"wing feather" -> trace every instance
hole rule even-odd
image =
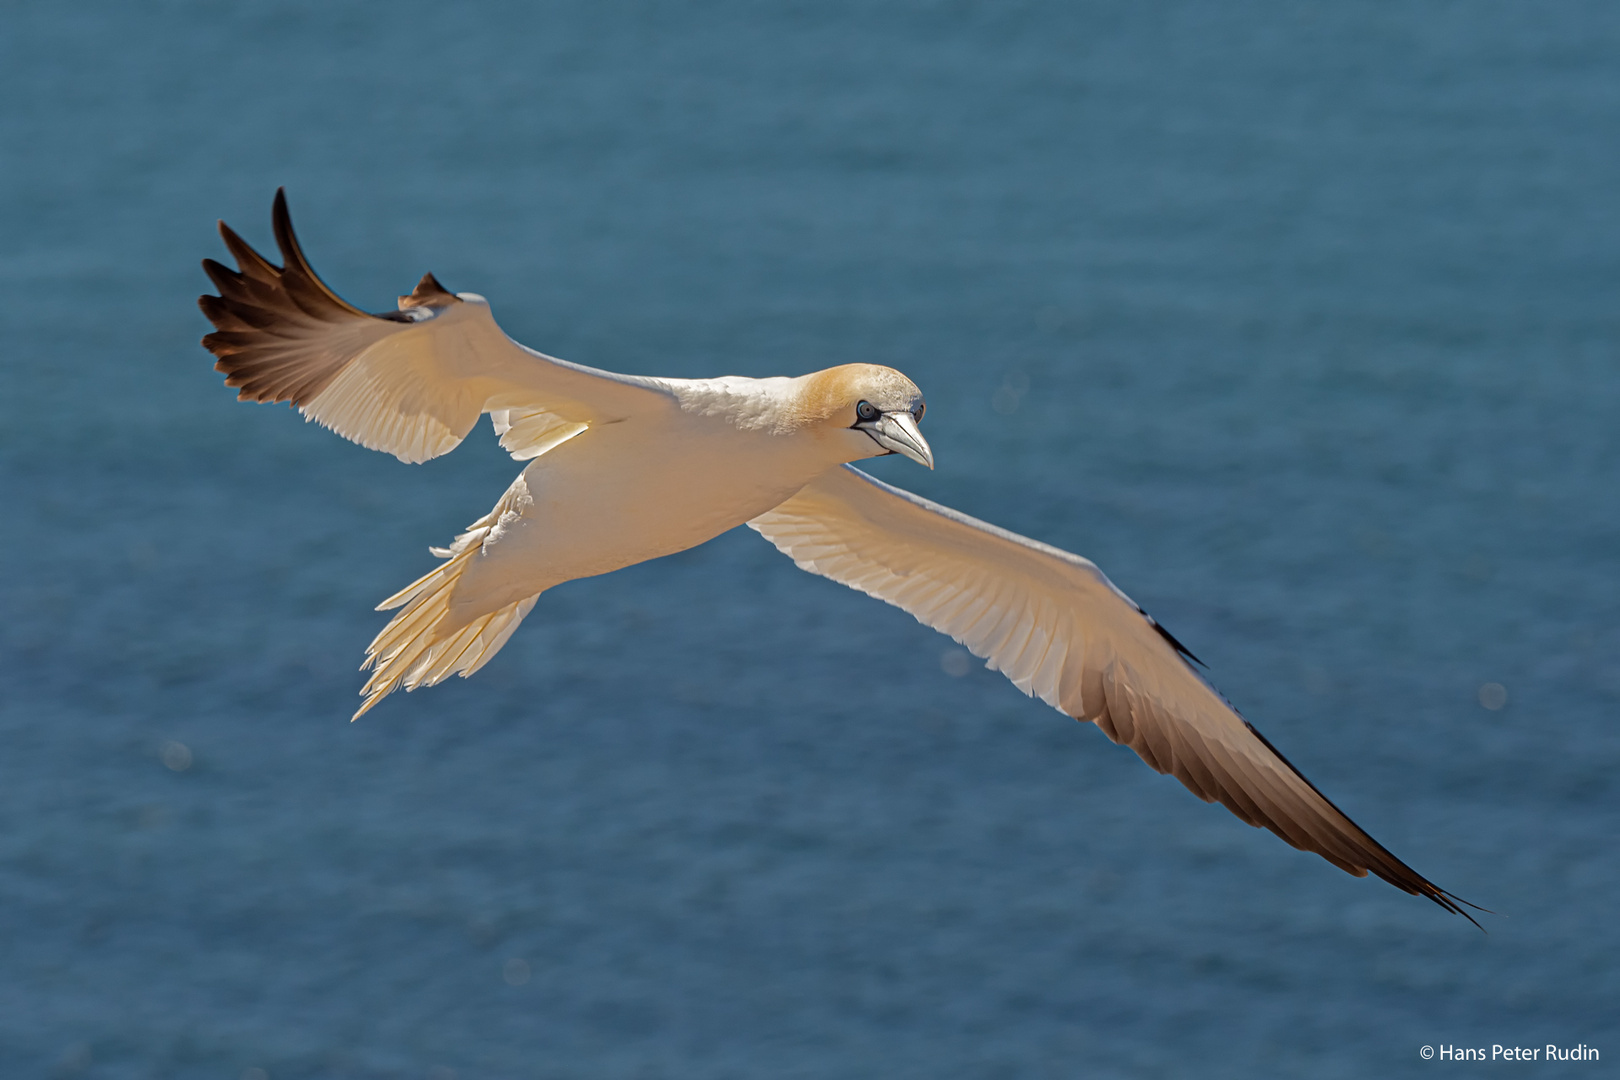
[[[283,266],[273,265],[221,222],[220,234],[239,267],[234,270],[209,258],[202,265],[219,294],[199,297],[199,305],[216,329],[202,339],[242,401],[289,402],[309,419],[361,444],[416,463],[442,454],[458,445],[484,411],[492,412],[502,445],[520,461],[536,457],[597,423],[625,419],[640,412],[675,407],[666,386],[657,381],[604,372],[548,357],[513,342],[497,326],[484,299],[473,294],[452,294],[427,274],[394,312],[371,315],[344,301],[315,274],[297,241],[282,191],[278,191],[271,218]]]
[[[1258,826],[1358,877],[1370,872],[1403,890],[1470,918],[1461,900],[1417,874],[1350,820],[1220,697],[1191,664],[1189,654],[1087,560],[986,524],[890,486],[847,466],[820,476],[780,506],[748,523],[807,570],[832,578],[904,609],[925,624],[947,633],[1023,689],[1073,717],[1095,723],[1111,740],[1129,746],[1154,770],[1174,776],[1200,799],[1223,803],[1239,820]]]

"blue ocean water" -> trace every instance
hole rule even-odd
[[[1421,1046],[1594,1045],[1615,1060],[1620,733],[1620,262],[1620,15],[1610,4],[1275,4],[225,4],[13,5],[0,32],[0,480],[8,537],[0,607],[0,1074],[21,1077],[1393,1077],[1512,1069],[1516,1076],[1598,1075],[1602,1065],[1460,1066],[1419,1059]],[[483,428],[452,456],[412,468],[305,425],[287,409],[236,405],[196,341],[216,217],[264,245],[275,187],[284,184],[313,262],[346,298],[376,311],[430,269],[452,288],[485,293],[514,337],[559,356],[620,371],[691,376],[793,374],[852,359],[897,365],[924,387],[937,473],[890,459],[873,472],[973,514],[1091,557],[1194,650],[1245,715],[1370,832],[1438,884],[1506,915],[1474,927],[1374,880],[1356,880],[1241,823],[977,666],[960,676],[948,643],[897,611],[802,572],[746,530],[680,556],[551,591],[496,661],[470,681],[397,697],[350,726],[375,603],[433,563],[426,551],[487,510],[517,469]]]

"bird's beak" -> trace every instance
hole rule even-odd
[[[908,411],[884,412],[876,421],[862,427],[879,445],[890,452],[902,454],[930,469],[935,468],[931,449],[919,430],[915,420]]]

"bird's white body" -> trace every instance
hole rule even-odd
[[[442,563],[380,605],[398,611],[367,649],[364,713],[392,691],[435,684],[452,674],[471,675],[498,652],[546,589],[694,547],[745,522],[804,567],[899,607],[959,641],[1025,692],[1096,726],[1199,795],[1360,877],[1370,872],[1459,913],[1458,900],[1412,871],[1340,812],[1226,703],[1189,663],[1190,654],[1084,558],[996,528],[871,479],[847,463],[898,452],[932,468],[933,456],[917,426],[923,415],[922,394],[908,378],[889,368],[852,363],[794,378],[686,380],[625,376],[561,361],[518,345],[499,330],[482,296],[448,293],[428,274],[396,312],[372,316],[344,302],[318,279],[299,248],[279,193],[273,220],[286,265],[276,268],[222,225],[222,233],[241,269],[204,261],[222,295],[200,298],[217,331],[203,340],[244,400],[292,402],[311,420],[411,462],[453,450],[487,411],[504,448],[527,465],[492,510],[437,553]]]
[[[451,604],[452,626],[567,581],[601,574],[699,545],[779,505],[812,479],[841,463],[884,452],[866,436],[784,425],[781,416],[798,396],[800,379],[661,380],[670,400],[619,422],[599,425],[534,459],[514,483],[514,505],[483,542],[482,558],[463,572]]]

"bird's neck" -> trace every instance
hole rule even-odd
[[[832,377],[842,371],[836,368],[795,378],[778,377],[761,379],[731,376],[711,379],[670,381],[683,412],[719,421],[732,428],[769,439],[773,454],[785,452],[795,458],[827,468],[885,453],[870,437],[832,422],[834,386]]]

